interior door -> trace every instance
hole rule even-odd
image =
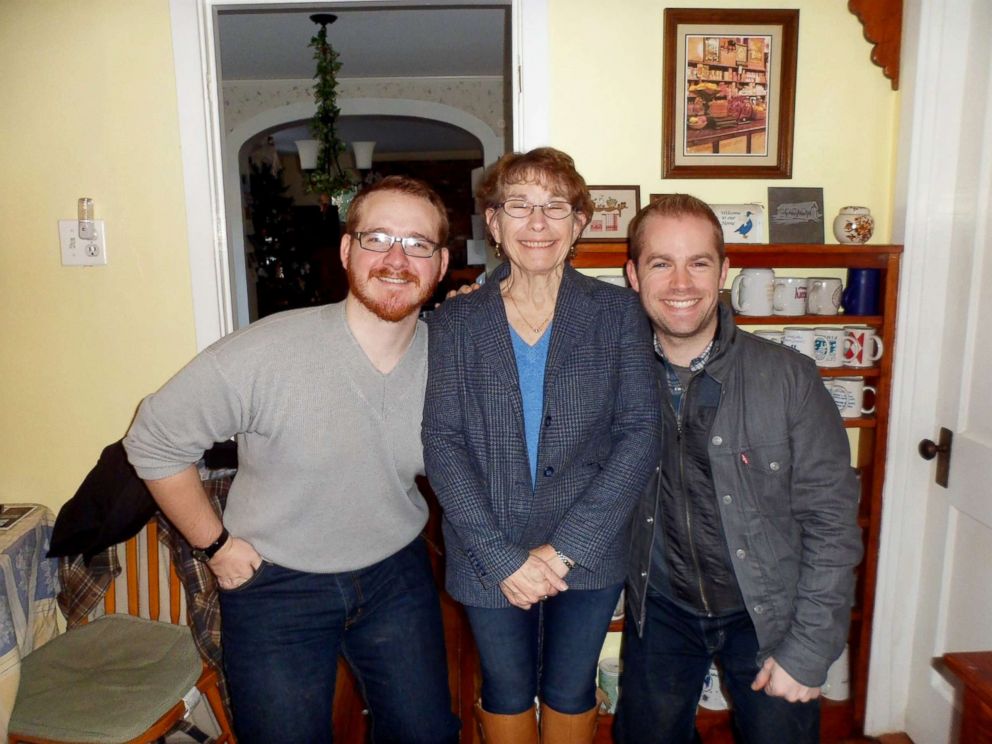
[[[950,215],[947,234],[948,268],[947,300],[942,329],[935,335],[933,351],[940,354],[937,418],[931,437],[936,442],[939,425],[954,431],[947,489],[930,482],[927,498],[926,526],[920,548],[923,564],[909,682],[909,702],[906,713],[907,732],[915,742],[954,742],[960,692],[935,660],[948,651],[992,650],[992,389],[989,382],[992,365],[992,103],[992,59],[985,38],[992,19],[988,2],[955,3],[960,17],[951,21],[964,23],[965,65],[969,73],[961,104],[960,128],[952,193],[945,194],[946,202],[938,206]]]

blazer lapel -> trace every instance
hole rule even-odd
[[[545,372],[545,400],[553,384],[560,367],[577,343],[586,336],[590,325],[597,318],[597,308],[578,279],[581,275],[569,264],[566,264],[562,282],[557,300],[549,352]]]
[[[522,429],[523,415],[518,373],[503,302],[499,292],[499,283],[507,271],[505,265],[498,268],[487,280],[485,285],[477,291],[480,301],[477,311],[470,316],[467,323],[473,342],[485,363],[492,367],[499,380],[511,394],[515,411]]]

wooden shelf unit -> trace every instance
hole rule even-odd
[[[862,488],[858,522],[862,526],[865,555],[857,570],[856,592],[849,636],[851,698],[846,701],[823,700],[821,720],[822,742],[838,742],[863,731],[880,533],[896,319],[898,287],[902,252],[902,245],[770,244],[752,245],[729,244],[725,247],[732,268],[781,268],[818,269],[877,268],[881,271],[879,316],[737,316],[740,325],[872,325],[885,342],[885,353],[875,367],[864,369],[846,368],[821,370],[824,377],[843,375],[870,377],[877,390],[875,414],[844,420],[845,427],[858,429],[858,444],[853,463],[858,470]],[[573,264],[577,269],[622,268],[626,261],[626,242],[596,243],[581,243]],[[706,744],[721,744],[733,741],[727,713],[701,710],[696,722]],[[603,717],[596,742],[609,743],[610,717]]]

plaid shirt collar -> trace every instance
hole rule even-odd
[[[676,417],[680,417],[685,390],[672,364],[665,355],[655,335],[653,339],[655,352],[665,366],[668,384]],[[699,355],[690,361],[689,371],[695,374],[703,370],[712,353],[716,340],[715,336]]]

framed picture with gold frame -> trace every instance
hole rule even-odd
[[[793,137],[799,10],[682,9],[671,8],[664,11],[664,55],[662,170],[663,178],[791,178]]]

